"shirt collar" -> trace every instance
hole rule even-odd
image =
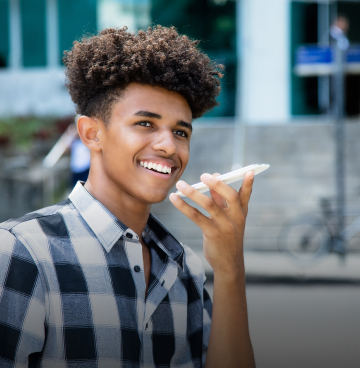
[[[70,193],[69,198],[75,207],[94,233],[106,250],[108,252],[110,252],[113,246],[124,234],[128,228],[122,223],[105,207],[85,189],[82,182],[78,181],[72,192]]]
[[[110,252],[113,246],[125,233],[130,232],[134,238],[138,238],[135,232],[130,229],[120,221],[105,207],[84,188],[84,183],[79,181],[69,195],[69,199],[94,233],[107,252]],[[166,254],[177,262],[182,269],[183,267],[183,258],[184,250],[182,246],[160,222],[151,213],[144,231]]]

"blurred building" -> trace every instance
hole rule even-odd
[[[85,34],[93,34],[98,30],[108,27],[121,27],[125,25],[132,31],[155,24],[174,25],[182,32],[202,40],[201,45],[209,54],[227,67],[227,73],[223,81],[223,89],[220,97],[221,105],[209,116],[234,116],[236,81],[236,23],[235,2],[221,0],[197,1],[183,0],[177,1],[151,0],[0,0],[0,116],[22,115],[68,115],[74,113],[74,107],[64,87],[64,81],[62,59],[63,51],[71,48],[73,42]]]
[[[202,172],[226,172],[238,165],[266,162],[272,167],[256,181],[246,236],[250,249],[275,250],[279,229],[286,219],[300,213],[317,211],[319,197],[333,197],[335,192],[334,157],[335,151],[333,129],[329,116],[331,109],[330,77],[299,77],[294,74],[295,52],[301,44],[329,44],[329,26],[339,13],[348,19],[350,25],[348,36],[351,43],[360,43],[360,1],[337,1],[329,0],[307,1],[277,0],[0,0],[0,117],[15,115],[37,115],[66,116],[74,113],[74,107],[65,89],[62,52],[72,47],[72,42],[87,34],[93,34],[103,28],[128,26],[131,31],[156,24],[176,27],[180,32],[201,40],[200,47],[219,63],[225,64],[226,72],[221,82],[220,106],[210,112],[195,125],[191,151],[192,158],[183,178],[189,182],[197,182]],[[358,141],[360,126],[352,123],[347,125],[346,149],[347,163],[351,169],[347,171],[348,200],[360,200],[360,168],[357,158],[360,154]],[[0,220],[17,216],[39,207],[20,195],[14,197],[14,185],[4,169],[0,183]],[[153,210],[166,223],[168,228],[187,244],[201,244],[201,234],[191,234],[192,224],[185,224],[182,213],[174,214],[171,203],[166,201]],[[358,117],[360,110],[360,80],[358,75],[348,75],[346,83],[346,116]],[[34,179],[40,192],[42,183]],[[182,238],[183,234],[191,235],[191,239]],[[29,187],[28,193],[34,193],[33,187]]]
[[[330,25],[337,15],[343,15],[349,20],[350,26],[348,36],[351,43],[360,43],[360,25],[358,21],[360,13],[360,1],[301,1],[279,0],[266,1],[258,0],[243,0],[240,20],[242,33],[240,41],[242,69],[241,96],[242,115],[245,121],[257,123],[275,123],[291,121],[298,118],[326,115],[331,112],[330,93],[330,82],[329,77],[299,77],[294,74],[293,69],[295,65],[295,53],[298,46],[306,44],[329,45],[329,29]],[[348,116],[358,116],[360,112],[360,76],[347,76],[347,87],[346,111]]]
[[[206,116],[209,117],[233,117],[237,114],[248,123],[285,123],[304,116],[325,115],[330,112],[329,81],[328,77],[298,77],[293,73],[295,49],[301,44],[327,44],[329,40],[329,25],[336,14],[346,15],[350,23],[349,38],[351,43],[360,42],[360,24],[357,20],[360,14],[360,1],[323,0],[311,1],[270,0],[72,0],[0,0],[0,115],[69,115],[74,109],[64,87],[62,60],[63,51],[70,48],[73,41],[85,34],[91,34],[106,27],[120,27],[127,25],[131,31],[154,24],[175,25],[180,32],[201,40],[201,46],[211,57],[226,65],[226,73],[222,83],[222,92],[219,98],[221,105]],[[347,113],[352,117],[360,114],[360,76],[347,77]]]
[[[126,24],[131,30],[150,25],[150,5],[149,0],[0,0],[0,116],[23,115],[38,115],[65,116],[74,113],[74,107],[64,85],[64,77],[62,59],[63,51],[71,48],[73,41],[79,39],[85,34],[93,34],[99,29],[111,26],[121,27]]]

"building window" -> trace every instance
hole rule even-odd
[[[291,71],[292,75],[291,80],[291,111],[292,115],[309,115],[320,114],[318,95],[318,77],[300,77],[295,75],[293,71],[295,64],[295,57],[297,48],[301,45],[308,44],[317,44],[318,40],[317,20],[318,14],[318,7],[317,3],[291,2],[291,54],[292,66]]]
[[[235,116],[236,69],[237,65],[236,54],[236,5],[234,1],[224,0],[152,0],[151,17],[154,24],[160,24],[164,26],[175,26],[181,34],[187,34],[190,38],[200,39],[200,48],[206,52],[211,58],[225,65],[225,74],[221,81],[221,92],[218,100],[221,104],[205,115],[208,117],[229,116]]]
[[[20,0],[22,32],[23,62],[23,66],[25,67],[46,66],[46,31],[45,14],[46,0]]]
[[[9,11],[9,4],[7,0],[0,0],[0,68],[6,67],[9,63],[9,19],[8,15]]]
[[[292,115],[304,115],[331,114],[333,111],[333,95],[331,91],[332,78],[327,76],[323,77],[300,77],[295,75],[293,71],[295,64],[296,49],[301,45],[308,44],[323,44],[329,41],[329,28],[334,19],[339,15],[345,16],[349,22],[349,27],[348,38],[351,44],[360,44],[360,24],[358,20],[360,16],[360,3],[352,1],[320,2],[308,2],[292,1],[291,6],[291,60],[292,65],[291,78],[291,109]],[[345,112],[347,116],[356,116],[360,114],[360,75],[347,75],[345,82]]]
[[[62,0],[58,1],[59,11],[59,36],[60,58],[62,59],[64,50],[67,50],[71,48],[74,41],[80,39],[85,34],[95,34],[97,31],[97,0]]]

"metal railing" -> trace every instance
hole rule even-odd
[[[47,155],[42,162],[42,169],[43,191],[43,206],[47,206],[54,203],[55,181],[55,177],[54,168],[57,163],[63,155],[71,146],[78,134],[76,125],[75,123],[70,125],[55,144]]]

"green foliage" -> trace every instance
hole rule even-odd
[[[55,121],[51,119],[44,119],[33,117],[27,118],[0,118],[0,145],[10,145],[19,148],[30,148],[35,139],[48,139],[54,136],[56,129],[54,129]]]

